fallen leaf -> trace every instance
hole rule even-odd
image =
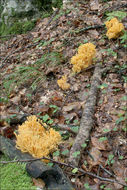
[[[10,99],[11,102],[17,105],[19,104],[21,97],[20,93],[19,95],[14,97]]]
[[[45,185],[44,181],[40,178],[37,179],[33,178],[32,179],[32,180],[35,186],[39,187],[40,188],[44,188],[45,186]]]
[[[64,112],[68,112],[76,109],[77,110],[79,110],[80,109],[82,105],[81,106],[81,102],[72,102],[74,103],[69,103],[68,105],[63,107],[62,111]]]
[[[98,10],[99,8],[99,4],[98,0],[90,0],[90,6],[91,10]]]
[[[98,34],[97,30],[91,30],[89,31],[88,32],[90,37],[96,38],[96,40],[99,36],[99,32]]]
[[[4,136],[5,137],[10,138],[15,135],[14,134],[13,132],[15,130],[13,129],[9,126],[4,126],[6,127],[1,127],[0,130],[0,135]]]
[[[73,119],[77,119],[77,114],[75,113],[72,113],[68,114],[64,114],[64,118],[66,118],[66,120],[72,121]]]
[[[108,142],[107,140],[104,140],[102,144],[102,141],[99,141],[99,139],[95,137],[91,137],[91,141],[93,146],[97,148],[99,150],[107,150]]]
[[[98,165],[102,162],[101,155],[102,157],[102,153],[95,147],[92,147],[90,151],[90,155],[94,158],[93,159],[89,156],[88,155],[87,161],[89,165],[89,166],[90,171],[92,167]]]

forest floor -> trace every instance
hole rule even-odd
[[[101,63],[103,68],[111,68],[102,73],[101,85],[98,86],[99,90],[95,110],[94,124],[87,140],[84,145],[84,149],[80,153],[80,157],[79,166],[85,171],[93,173],[104,178],[114,179],[123,184],[127,183],[127,172],[126,135],[127,131],[126,124],[127,114],[126,110],[127,98],[127,81],[126,46],[125,42],[126,38],[126,31],[123,36],[109,40],[106,35],[107,30],[104,24],[107,20],[115,17],[122,22],[126,30],[127,26],[125,13],[127,6],[126,1],[113,0],[111,1],[106,0],[98,1],[74,1],[74,7],[70,10],[64,10],[60,9],[48,25],[50,18],[39,19],[33,31],[27,33],[6,38],[6,42],[2,37],[0,42],[1,60],[0,71],[2,79],[0,83],[2,87],[0,103],[1,119],[1,125],[0,130],[1,134],[11,138],[13,134],[7,133],[8,129],[15,130],[15,124],[11,125],[10,121],[18,115],[37,115],[46,123],[52,126],[62,126],[72,128],[68,131],[60,129],[63,138],[63,142],[60,146],[58,151],[53,155],[53,159],[60,161],[62,160],[68,164],[69,153],[79,128],[83,110],[88,98],[91,85],[91,78],[94,72],[95,64],[77,74],[72,73],[72,66],[70,62],[71,57],[75,55],[79,46],[80,45],[88,42],[93,43],[96,47],[96,56],[95,63]],[[64,168],[64,172],[70,179],[75,189],[79,190],[83,189],[87,189],[95,190],[99,189],[112,190],[116,189],[118,190],[127,189],[127,187],[111,181],[103,181],[88,175],[84,175],[80,172],[68,168]],[[57,82],[63,75],[67,76],[70,87],[66,92],[58,86]],[[71,132],[73,129],[75,134]]]

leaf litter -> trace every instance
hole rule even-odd
[[[106,37],[106,29],[93,29],[76,34],[76,31],[88,26],[101,25],[106,21],[105,11],[113,12],[109,9],[114,6],[114,10],[118,7],[119,11],[126,11],[126,8],[120,8],[119,1],[93,1],[87,2],[78,2],[77,6],[74,2],[74,10],[64,11],[61,10],[61,14],[57,17],[44,29],[50,18],[46,18],[38,20],[35,29],[27,34],[18,35],[5,41],[1,41],[1,59],[2,65],[1,69],[2,81],[0,82],[2,87],[0,110],[1,110],[1,120],[6,122],[1,122],[1,127],[0,134],[5,136],[14,138],[12,132],[18,127],[14,125],[10,125],[9,122],[12,118],[14,114],[25,114],[42,116],[49,115],[48,121],[52,119],[54,123],[50,121],[51,126],[62,123],[68,125],[70,128],[79,126],[82,115],[83,105],[87,100],[91,84],[90,79],[93,73],[93,68],[89,70],[85,70],[78,74],[72,75],[70,71],[72,67],[69,60],[74,56],[79,45],[84,43],[91,42],[95,44],[97,48],[97,56],[101,59],[102,65],[111,69],[103,76],[101,86],[98,87],[99,91],[95,114],[95,121],[87,143],[88,145],[80,154],[81,157],[79,163],[85,170],[90,171],[104,177],[112,177],[107,174],[105,170],[100,169],[100,164],[106,169],[117,176],[116,179],[125,184],[126,172],[126,115],[126,97],[126,84],[127,80],[125,75],[127,68],[125,64],[125,49],[121,44],[119,39],[109,41]],[[71,169],[65,169],[65,172],[71,180],[75,188],[79,190],[83,188],[86,181],[91,189],[100,189],[103,185],[104,189],[108,188],[115,189],[124,189],[124,187],[118,184],[113,184],[109,182],[102,182],[97,179],[86,176],[78,175],[77,170],[75,174],[71,173]],[[59,160],[64,159],[64,162],[68,162],[68,154],[75,140],[75,135],[67,131],[66,133],[61,130],[62,137],[65,139],[59,148],[60,153]],[[65,92],[58,87],[57,82],[63,75],[69,76],[70,89]],[[121,5],[125,5],[125,1],[121,1]],[[51,107],[51,105],[55,105],[58,109]],[[18,79],[15,80],[15,76],[20,79],[18,84]],[[110,161],[110,155],[114,156]],[[25,72],[27,67],[29,72]],[[123,23],[126,27],[124,19]],[[31,68],[33,69],[31,74]]]

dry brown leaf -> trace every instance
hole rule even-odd
[[[99,8],[99,4],[98,0],[90,0],[90,4],[91,10],[98,10]]]
[[[93,159],[89,156],[88,155],[87,161],[90,166],[89,165],[90,170],[93,166],[99,165],[102,161],[101,156],[102,158],[102,153],[95,147],[93,147],[92,149],[91,147],[90,154],[93,158]]]
[[[103,141],[103,144],[100,140],[99,142],[99,139],[95,137],[91,137],[91,141],[93,146],[97,148],[95,149],[102,150],[106,150],[107,148],[108,141],[107,140]]]
[[[82,105],[81,102],[72,102],[74,103],[69,103],[69,104],[63,107],[62,111],[64,112],[68,112],[74,110],[79,110],[80,109]]]
[[[98,34],[97,30],[91,30],[89,31],[88,32],[90,37],[93,38],[91,37],[95,38],[98,38],[99,36],[99,32]]]
[[[10,99],[11,102],[17,105],[19,104],[21,97],[20,93],[19,95],[14,97]]]
[[[32,180],[35,186],[39,187],[40,188],[44,188],[45,186],[45,185],[44,181],[40,178],[37,179],[33,178],[32,179]]]

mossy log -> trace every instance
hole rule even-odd
[[[57,164],[53,164],[55,165],[52,167],[50,167],[43,162],[39,160],[35,160],[37,161],[32,161],[27,163],[26,166],[26,170],[28,173],[30,175],[35,178],[42,178],[45,183],[46,188],[48,189],[71,190],[73,189],[70,182],[68,178],[66,178],[62,171]],[[29,160],[34,159],[32,156],[27,153],[23,153],[15,147],[15,142],[14,142],[11,140],[2,136],[0,136],[0,151],[6,155],[12,160],[14,159],[18,159],[20,163],[20,160]]]

